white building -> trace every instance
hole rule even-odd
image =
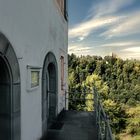
[[[66,0],[0,0],[0,140],[36,140],[40,138],[47,129],[48,126],[55,117],[65,108],[65,90],[67,90],[67,44],[68,40],[67,35],[68,30],[67,23],[66,4]]]

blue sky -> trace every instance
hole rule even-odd
[[[140,59],[140,0],[68,0],[69,18],[69,53],[74,53],[78,55],[98,55],[103,56],[108,55],[112,52],[116,53],[119,57],[124,58],[133,58]]]

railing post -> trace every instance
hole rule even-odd
[[[67,94],[65,89],[65,110],[67,110],[66,104],[67,100],[66,102],[67,98],[66,94]]]
[[[93,87],[94,101],[94,106],[96,121],[96,125],[98,133],[98,140],[100,140],[100,114],[99,101],[97,92],[95,88],[96,87]]]
[[[105,140],[109,140],[107,139],[108,137],[108,133],[107,128],[107,124],[105,122]]]
[[[98,114],[98,110],[97,107],[98,107],[97,103],[98,105],[97,100],[97,94],[95,90],[95,87],[93,87],[93,91],[94,99],[94,107],[96,120],[96,125],[98,125],[97,123],[98,121],[98,117],[97,119]]]
[[[98,132],[99,130],[98,134],[99,138],[97,139],[102,140],[101,131],[101,113],[99,100],[97,97],[98,101],[97,100],[98,104]],[[98,96],[98,95],[97,94],[97,96]]]

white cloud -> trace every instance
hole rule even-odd
[[[137,42],[133,41],[126,42],[128,41],[124,42],[119,42],[107,44],[105,44],[98,46],[100,49],[101,50],[97,49],[99,50],[96,49],[97,46],[93,48],[92,46],[88,46],[88,45],[79,43],[71,44],[70,43],[68,52],[69,54],[73,53],[79,56],[82,55],[97,55],[104,56],[109,55],[110,52],[114,52],[115,53],[120,57],[124,59],[129,59],[133,58],[136,59],[140,59],[140,42],[136,41]],[[110,49],[106,47],[111,47],[111,49]],[[115,50],[116,49],[118,50]]]
[[[104,26],[110,25],[116,22],[122,18],[123,17],[111,16],[107,16],[109,17],[105,17],[96,19],[91,19],[82,23],[81,23],[77,25],[73,28],[69,30],[69,38],[74,38],[76,37],[80,39],[78,40],[84,40],[85,38],[86,37],[90,34],[97,29],[101,27],[106,27]]]
[[[78,43],[69,43],[68,52],[69,54],[73,53],[77,55],[77,56],[84,55],[93,55],[93,52],[94,48],[91,48],[93,47],[87,44],[81,43],[76,42]]]
[[[139,59],[140,61],[140,41],[133,41],[135,40],[131,41],[129,41],[125,40],[127,41],[117,42],[109,42],[111,43],[101,45],[100,47],[102,47],[102,48],[105,52],[104,56],[109,54],[109,51],[112,52],[116,53],[118,56],[124,59],[129,59],[133,58],[134,59]]]
[[[137,53],[135,54],[139,53],[140,55],[140,47],[130,47],[132,48],[128,48],[121,51],[126,52]]]
[[[140,12],[135,12],[131,14],[130,14],[122,21],[118,24],[115,25],[109,29],[107,29],[109,30],[105,32],[100,35],[101,36],[103,36],[107,38],[110,38],[118,36],[124,36],[132,34],[140,33],[140,18],[137,17],[140,17]]]
[[[126,51],[118,53],[118,56],[124,59],[136,59],[140,60],[140,52],[136,53],[137,52],[129,52]]]
[[[103,32],[98,36],[105,37],[105,39],[109,39],[113,37],[120,36],[127,36],[125,35],[140,33],[140,18],[137,17],[140,17],[140,13],[138,9],[138,11],[131,12],[133,11],[127,11],[127,13],[123,13],[123,14],[119,11],[124,8],[125,8],[130,5],[134,3],[136,0],[104,0],[98,3],[99,4],[94,4],[90,10],[89,14],[90,16],[88,17],[93,17],[97,19],[100,18],[108,16],[119,15],[124,18],[122,20],[118,20],[111,25],[113,26],[108,26],[108,27],[107,31]]]
[[[115,53],[122,58],[126,59],[126,58],[130,59],[131,58],[140,59],[140,41],[125,41],[121,42],[116,42],[100,45],[105,49],[111,50],[110,51]]]
[[[74,41],[69,44],[69,53],[74,53],[78,55],[100,55],[104,56],[109,54],[110,51],[117,53],[120,57],[125,58],[131,58],[131,57],[135,58],[140,59],[140,41],[136,41],[132,39],[128,40],[127,40],[126,36],[128,35],[132,35],[138,33],[140,34],[140,10],[137,10],[137,12],[134,8],[133,11],[134,12],[126,10],[126,12],[121,13],[121,9],[126,8],[134,2],[136,1],[134,0],[102,0],[98,2],[100,4],[94,4],[92,8],[90,9],[89,13],[83,22],[80,23],[69,29],[69,39]],[[83,43],[87,43],[87,39],[85,42],[84,39],[86,38],[96,32],[95,36],[100,37],[102,37],[101,40],[89,41],[93,42],[93,44],[87,45]],[[123,41],[118,41],[119,38],[115,38],[118,37],[122,37],[121,40]],[[109,38],[108,42],[105,39],[107,39]],[[103,44],[105,42],[107,42],[108,43]]]
[[[130,47],[135,46],[140,46],[140,42],[136,41],[125,41],[121,42],[113,42],[106,44],[101,45],[102,47],[127,47],[132,46]],[[112,49],[113,49],[114,48],[112,48]]]
[[[100,2],[98,2],[100,3],[95,5],[94,3],[93,5],[89,12],[89,14],[90,16],[88,17],[93,17],[91,16],[95,15],[95,17],[99,17],[109,15],[111,15],[117,12],[122,8],[127,7],[127,6],[132,4],[135,0],[104,0]]]
[[[85,51],[92,49],[89,47],[84,46],[86,45],[80,44],[71,44],[70,46],[69,44],[68,51],[69,53],[72,52]]]
[[[89,15],[86,16],[91,18],[90,19],[86,18],[85,18],[86,20],[70,29],[69,30],[69,38],[76,38],[79,40],[77,41],[82,41],[88,36],[96,30],[107,26],[110,27],[108,28],[113,27],[112,26],[122,22],[126,17],[127,16],[113,16],[113,12],[114,13],[118,11],[123,7],[125,7],[133,3],[136,0],[104,0],[106,1],[102,1],[97,5],[98,4],[93,4],[93,6],[89,12]],[[115,29],[110,29],[113,31],[108,31],[102,34],[101,36],[106,36],[104,35],[111,36],[113,35],[107,35],[111,32],[115,32]],[[120,28],[122,27],[117,27]]]
[[[82,35],[80,38],[79,36],[79,41],[85,40],[84,39],[84,37]]]

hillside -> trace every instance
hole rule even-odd
[[[95,85],[101,96],[102,102],[104,106],[106,112],[109,116],[111,121],[111,125],[114,133],[116,135],[116,139],[123,139],[127,137],[129,137],[129,139],[140,140],[140,61],[138,60],[123,60],[120,58],[109,56],[107,56],[103,58],[99,56],[85,56],[77,57],[76,55],[72,54],[68,56],[69,64],[69,91],[72,91],[74,89],[81,91],[85,87],[91,87]],[[83,110],[90,111],[90,110],[89,106],[85,107],[80,106],[80,102],[79,104],[71,106],[69,107],[74,108],[78,110]],[[78,95],[71,94],[69,95],[72,96],[80,96],[77,94]]]

